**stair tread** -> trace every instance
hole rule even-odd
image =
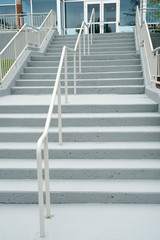
[[[88,127],[90,126],[84,127],[79,126],[77,127],[63,127],[62,129],[62,133],[67,133],[71,132],[76,133],[84,133],[82,132],[89,133],[95,132],[98,133],[121,133],[125,132],[128,133],[134,133],[139,132],[143,133],[150,132],[148,133],[160,132],[160,127],[158,126],[116,126],[112,127],[110,126],[106,127],[102,126],[103,127],[96,126],[96,128],[94,127]],[[37,133],[42,133],[44,129],[44,126],[40,127],[36,127],[37,126],[33,127],[0,127],[0,132],[3,133],[34,133],[39,132]],[[58,128],[56,126],[55,128],[51,127],[50,126],[49,133],[56,133],[58,132]]]
[[[97,118],[116,118],[114,119],[121,118],[149,118],[160,118],[160,113],[156,112],[141,112],[131,113],[121,113],[117,112],[117,113],[80,113],[72,113],[66,114],[68,113],[63,113],[63,118],[92,118],[90,119]],[[17,118],[32,118],[30,119],[39,118],[44,118],[46,119],[47,114],[39,113],[29,114],[31,113],[3,113],[5,114],[0,113],[0,119],[4,118],[8,118],[12,119]],[[56,114],[53,114],[52,118],[57,118],[59,117],[54,115]]]
[[[160,159],[49,159],[49,163],[50,169],[127,169],[153,169],[160,170]],[[37,170],[37,163],[35,159],[1,159],[0,164],[0,169],[32,169]]]
[[[160,191],[160,180],[145,180],[128,180],[130,179],[124,180],[119,179],[117,180],[72,180],[64,179],[66,180],[61,180],[53,179],[55,180],[50,180],[50,186],[51,192],[57,192],[61,191],[66,192],[87,192],[85,193],[94,192],[113,192],[120,193],[124,192],[135,193],[159,193]],[[6,192],[10,191],[11,192],[15,191],[19,192],[26,192],[30,191],[33,192],[37,192],[38,190],[37,184],[37,180],[32,179],[32,180],[21,179],[21,181],[14,179],[10,180],[6,179],[6,180],[1,179],[0,184],[0,192]]]
[[[144,94],[134,94],[136,95],[128,94],[125,95],[121,94],[113,94],[107,95],[101,94],[103,95],[92,94],[94,95],[75,95],[77,96],[69,95],[68,98],[69,102],[68,104],[64,104],[64,97],[62,94],[62,105],[68,106],[75,105],[100,105],[98,104],[107,105],[122,105],[120,104],[127,105],[142,105],[140,104],[149,105],[153,105],[153,104],[158,106],[158,104],[154,101],[150,99]],[[19,96],[15,95],[10,95],[2,97],[1,96],[0,106],[9,106],[7,105],[14,106],[12,105],[19,106],[30,106],[42,105],[42,106],[46,105],[48,106],[50,104],[51,96],[50,94],[47,95],[43,94],[39,95],[34,95],[24,94]]]
[[[134,149],[137,150],[150,150],[148,149],[156,150],[160,150],[160,142],[153,141],[155,142],[66,142],[61,145],[60,146],[58,142],[55,143],[51,142],[49,142],[49,149],[64,150],[71,150],[69,149],[75,150],[79,150],[77,149],[84,150],[90,150],[88,149],[101,150],[101,149],[110,150],[114,149],[121,150],[125,149],[128,150]],[[8,149],[20,149],[18,150],[27,149],[29,150],[34,149],[35,151],[36,147],[36,142],[0,142],[0,148],[1,150]]]

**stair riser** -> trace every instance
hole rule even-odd
[[[127,204],[131,203],[134,204],[138,203],[153,204],[159,204],[160,202],[160,194],[158,193],[136,193],[128,192],[118,193],[112,192],[108,193],[104,192],[65,192],[61,191],[63,192],[57,192],[51,193],[51,203],[57,204],[68,203],[108,203],[123,204]],[[38,202],[38,193],[36,192],[17,192],[11,191],[13,192],[1,192],[0,197],[0,203],[17,204],[37,204]]]
[[[106,45],[108,47],[113,47],[128,46],[128,47],[130,46],[135,47],[135,42],[134,40],[130,41],[118,40],[120,41],[100,41],[96,40],[98,41],[93,41],[93,44],[89,46],[91,47],[89,48],[99,48],[104,47],[105,49]],[[54,48],[55,46],[59,48],[64,46],[65,42],[64,40],[64,43],[57,41],[52,41],[50,47],[49,45],[48,49],[50,48]],[[68,42],[67,47],[74,48],[75,46],[75,42]],[[88,47],[88,40],[85,44],[85,48],[87,51]],[[83,50],[84,45],[82,40],[81,47]]]
[[[160,179],[160,170],[154,169],[121,169],[123,168],[117,169],[75,169],[69,168],[71,169],[50,169],[50,179]],[[15,168],[11,169],[0,169],[0,178],[3,179],[37,179],[37,170],[35,169],[18,169]]]
[[[141,78],[142,76],[142,72],[140,71],[138,72],[118,72],[94,73],[77,73],[76,76],[77,80],[80,79],[95,79],[118,78]],[[22,73],[21,75],[20,73],[20,78],[23,79],[56,79],[57,74],[48,73],[41,74],[37,73],[30,74],[32,73]],[[73,79],[73,75],[72,73],[68,73],[68,79]],[[64,79],[64,75],[62,72],[61,77],[61,79]]]
[[[113,61],[89,61],[91,62],[86,61],[82,61],[82,67],[91,66],[119,66],[126,65],[140,65],[140,60],[121,60],[117,61],[115,60]],[[28,67],[57,67],[59,66],[59,62],[53,61],[31,61],[29,62],[28,63]],[[68,61],[68,66],[71,67],[73,66],[73,61]],[[79,66],[79,62],[75,62],[77,63],[77,67]]]
[[[96,117],[90,118],[70,118],[66,119],[63,115],[62,121],[63,127],[73,127],[96,126],[94,127],[101,126],[160,126],[160,118],[146,118],[148,117],[142,118],[118,118],[120,117],[114,118],[109,118],[111,117],[105,118],[94,118]],[[3,127],[18,127],[16,126],[23,127],[44,127],[46,119],[47,118],[33,118],[35,119],[27,118],[20,118],[22,119],[17,118],[13,119],[7,118],[0,118],[0,126]],[[57,127],[58,125],[58,120],[54,118],[51,122],[51,126],[53,127]]]
[[[126,85],[142,85],[143,83],[143,79],[131,80],[132,79],[128,80],[127,79],[125,80],[108,80],[88,81],[78,81],[76,82],[77,86],[105,86]],[[31,86],[29,87],[38,86],[36,87],[44,86],[48,86],[53,87],[55,83],[55,81],[50,81],[52,80],[47,81],[47,80],[45,81],[41,80],[43,81],[34,80],[30,81],[22,80],[18,80],[20,81],[16,81],[16,86]],[[68,86],[73,86],[73,81],[68,81]],[[64,86],[64,81],[61,81],[61,86]]]
[[[160,137],[160,133],[150,132],[146,133],[142,132],[122,132],[118,133],[108,132],[104,133],[95,131],[94,133],[88,132],[81,132],[83,133],[75,132],[69,132],[67,133],[62,130],[63,134],[63,142],[138,142],[159,141]],[[34,132],[30,133],[24,132],[20,133],[0,133],[1,137],[0,142],[37,142],[38,138],[42,135],[42,132],[37,132],[39,133]],[[56,133],[49,133],[49,142],[58,142],[58,134]]]
[[[91,54],[99,52],[100,54],[100,52],[105,53],[110,52],[114,53],[115,52],[116,54],[117,50],[119,52],[132,51],[136,51],[136,48],[134,47],[116,47],[118,48],[113,47],[107,48],[108,47],[104,48],[100,48],[94,49],[96,48],[91,49],[93,48],[90,49],[90,53],[93,53]],[[56,49],[58,48],[53,49],[53,48],[50,49],[49,50],[48,48],[47,53],[55,53],[60,54],[62,52],[62,48]],[[86,56],[88,54],[87,50],[86,52]],[[69,52],[68,52],[68,54],[74,54]],[[81,51],[83,54],[83,49]]]
[[[141,104],[133,105],[135,104],[129,105],[130,104],[118,105],[91,105],[87,104],[89,105],[79,105],[77,108],[77,105],[70,105],[62,106],[62,113],[109,113],[117,113],[140,112],[157,112],[158,110],[158,105],[156,104],[148,104],[150,105],[145,104]],[[7,106],[0,106],[0,112],[3,113],[47,113],[48,111],[49,106],[45,105],[47,106],[38,105],[40,106],[35,105],[21,106],[19,105],[15,106],[11,106],[5,105]],[[54,109],[54,113],[57,113],[57,104]]]
[[[119,60],[137,59],[139,60],[140,55],[135,53],[131,54],[127,54],[123,53],[124,54],[118,54],[120,55],[116,54],[98,55],[95,54],[95,56],[91,56],[90,54],[90,56],[86,55],[87,56],[82,56],[82,62],[83,60],[86,61],[90,61],[91,59],[91,61],[95,60],[93,61],[102,60],[116,60],[121,59]],[[31,60],[36,61],[58,61],[59,63],[60,59],[60,55],[58,56],[54,56],[55,55],[51,56],[31,56]],[[73,61],[73,56],[68,56],[68,61]],[[77,59],[78,61],[78,56]]]
[[[114,86],[116,87],[112,87],[106,88],[108,87],[102,88],[104,87],[84,88],[77,88],[77,94],[140,94],[144,93],[144,89],[145,90],[143,86],[135,86],[130,87],[128,86],[124,88],[122,85],[122,87],[118,87]],[[19,89],[15,87],[16,88],[12,88],[11,93],[14,94],[52,94],[53,90],[52,88],[32,88],[24,89],[26,88]],[[75,89],[71,88],[67,90],[69,94],[74,94],[74,90]],[[65,90],[63,89],[65,88],[61,89],[61,93],[64,94]]]
[[[83,73],[87,72],[96,72],[94,73],[103,72],[112,72],[129,71],[142,71],[141,66],[113,66],[107,67],[108,66],[104,67],[82,67],[82,71]],[[26,67],[28,68],[24,68],[24,73],[57,73],[58,69],[58,66],[57,68],[49,67],[44,68],[46,67],[39,68],[41,67],[36,68],[32,67]],[[66,70],[68,70],[68,73],[73,73],[74,71],[73,67],[70,67]],[[77,67],[76,71],[79,72],[79,68]],[[64,73],[64,67],[62,70],[62,73]]]
[[[114,149],[108,149],[108,150],[101,148],[103,149],[61,149],[57,141],[57,147],[60,149],[50,149],[49,147],[49,158],[52,159],[104,159],[159,159],[160,155],[160,149],[116,149],[116,145]],[[11,158],[18,159],[35,159],[36,157],[36,142],[35,144],[35,149],[10,149],[8,146],[8,149],[1,149],[0,152],[1,158],[7,159]]]

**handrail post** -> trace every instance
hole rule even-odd
[[[95,35],[95,10],[94,8],[94,12],[93,17],[94,15],[93,19],[94,25],[93,32]]]
[[[38,32],[38,46],[40,49],[40,43],[41,45],[40,40],[40,29]]]
[[[85,57],[85,25],[84,23],[83,32],[83,54]]]
[[[58,89],[58,122],[59,136],[59,144],[62,145],[62,125],[61,110],[61,80],[59,80]]]
[[[47,136],[44,141],[44,155],[45,171],[45,184],[46,200],[46,216],[47,218],[51,218],[50,202],[50,193],[49,178],[50,178],[49,175],[49,166],[48,151],[48,136]]]
[[[44,206],[43,189],[43,185],[42,168],[42,156],[41,151],[39,152],[37,152],[37,170],[38,186],[38,191],[39,207],[39,213],[40,229],[40,237],[44,237],[45,235],[44,218]]]
[[[81,73],[81,37],[80,35],[79,44],[79,73]]]
[[[90,51],[89,40],[89,26],[88,28],[88,57],[90,55]]]
[[[74,50],[73,54],[74,68],[74,95],[76,95],[76,53]]]
[[[0,54],[0,79],[2,82],[2,58]]]
[[[93,28],[92,23],[92,19],[91,22],[91,46],[92,44],[92,26]]]
[[[65,77],[65,103],[68,103],[68,78],[67,63],[67,47],[65,50],[65,59],[64,63]]]
[[[25,31],[26,39],[26,45],[28,45],[29,44],[28,39],[28,32],[27,27]]]

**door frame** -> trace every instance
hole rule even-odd
[[[111,24],[112,23],[116,23],[116,32],[119,32],[120,18],[120,0],[102,0],[96,1],[98,0],[92,1],[87,0],[85,1],[84,2],[84,21],[88,23],[88,14],[87,9],[88,11],[88,5],[91,4],[99,4],[100,6],[100,23],[96,23],[100,25],[100,33],[104,33],[104,24],[107,23]],[[109,3],[107,4],[112,3],[116,3],[116,21],[114,22],[104,22],[104,4],[105,4]]]

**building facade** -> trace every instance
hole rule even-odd
[[[135,24],[135,16],[136,6],[140,4],[140,0],[0,0],[0,14],[11,14],[20,13],[20,12],[24,14],[29,13],[34,13],[49,12],[51,8],[58,13],[58,22],[61,27],[63,33],[68,34],[78,33],[81,23],[84,19],[87,23],[91,14],[92,8],[95,8],[96,24],[96,32],[102,33],[111,32],[128,31],[132,31],[132,28]]]

